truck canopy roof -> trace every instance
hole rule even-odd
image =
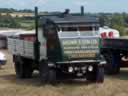
[[[74,27],[79,26],[84,27],[82,26],[89,27],[90,26],[99,27],[99,19],[95,17],[80,16],[74,16],[68,15],[70,16],[63,16],[65,17],[59,16],[45,16],[41,18],[44,20],[48,19],[51,20],[55,23],[61,27]]]
[[[75,23],[84,22],[82,23],[87,22],[98,22],[98,18],[94,17],[80,16],[67,16],[63,17],[55,16],[49,16],[48,18],[52,20],[56,23]]]

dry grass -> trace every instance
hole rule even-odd
[[[15,73],[12,62],[11,57],[7,52],[8,51],[4,50],[3,51],[6,55],[8,59],[7,65],[3,66],[3,68],[4,69],[0,70],[0,96],[128,96],[128,70],[126,69],[121,70],[121,72],[119,75],[113,76],[111,76],[107,77],[106,75],[105,82],[102,84],[90,84],[86,82],[78,81],[80,82],[71,82],[71,81],[59,84],[55,86],[49,85],[44,85],[40,83],[38,76],[35,76],[31,79],[24,80],[20,80],[16,79],[15,74]]]

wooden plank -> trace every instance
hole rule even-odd
[[[34,59],[34,42],[32,41],[21,40],[19,39],[8,38],[8,49],[11,54],[20,55],[25,57]]]

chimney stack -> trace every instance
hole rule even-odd
[[[84,6],[81,6],[81,16],[84,16]]]
[[[65,10],[64,14],[69,15],[70,13],[70,9],[65,9]]]

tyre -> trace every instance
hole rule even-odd
[[[56,70],[54,69],[49,69],[49,73],[48,78],[49,76],[48,81],[48,83],[55,85],[56,83]]]
[[[31,63],[26,60],[25,62],[25,58],[24,60],[21,56],[19,60],[19,56],[17,59],[18,59],[15,63],[15,67],[16,77],[19,78],[23,79],[24,78],[30,78],[32,75],[32,67]]]
[[[33,71],[32,64],[31,60],[26,59],[25,61],[24,59],[23,70],[24,68],[25,78],[31,78],[32,76]]]
[[[112,57],[111,53],[105,53],[104,56],[107,62],[107,64],[105,66],[105,73],[108,74],[112,74],[113,72],[112,61]]]
[[[97,77],[96,82],[99,83],[103,83],[104,81],[104,67],[98,67],[97,72]]]
[[[25,73],[23,71],[22,64],[19,62],[15,62],[15,67],[16,77],[22,79],[20,78],[24,78],[25,77]]]
[[[39,65],[39,67],[40,79],[42,83],[46,83],[48,80],[49,71],[48,64],[46,61],[41,61]]]
[[[121,59],[119,58],[115,55],[110,52],[109,53],[105,53],[104,56],[107,62],[107,64],[105,66],[105,73],[110,75],[113,74],[118,74],[120,71],[120,67],[119,64],[120,66],[119,62],[121,61],[117,61]]]
[[[95,82],[96,80],[96,67],[93,66],[94,70],[91,72],[87,70],[86,77],[87,82],[88,81]]]

